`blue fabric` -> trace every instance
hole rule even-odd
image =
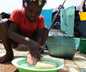
[[[52,23],[52,15],[53,9],[43,9],[41,13],[42,17],[43,15],[44,17],[45,26],[49,29],[51,27]]]
[[[67,36],[74,36],[74,26],[75,12],[75,7],[73,6],[71,7],[69,7],[65,9],[61,9],[60,14],[61,18],[60,16],[61,20],[61,30],[66,33]]]

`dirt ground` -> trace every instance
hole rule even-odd
[[[69,72],[86,72],[86,55],[84,54],[82,54],[76,53],[73,60],[64,60],[64,69],[65,67],[68,71]],[[15,66],[14,66],[10,63],[6,64],[0,64],[0,72],[18,72]],[[15,58],[18,57],[22,56],[26,56],[28,52],[29,51],[18,51],[14,49],[13,48]],[[83,70],[85,71],[82,71]]]

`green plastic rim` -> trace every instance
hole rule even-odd
[[[30,71],[28,70],[35,71],[55,71],[60,69],[64,67],[64,60],[57,58],[52,58],[60,62],[62,64],[57,67],[49,69],[43,69],[35,68],[25,67],[17,63],[20,61],[25,59],[25,57],[20,57],[22,58],[17,58],[12,61],[12,63],[15,67],[16,65],[16,68],[20,69],[24,69]]]

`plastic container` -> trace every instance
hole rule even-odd
[[[47,43],[48,49],[49,54],[57,57],[69,58],[70,59],[71,58],[72,59],[76,51],[75,45],[75,41],[74,38],[70,37],[60,36],[52,36],[48,37]]]
[[[81,22],[82,21],[86,21],[86,12],[81,12],[79,14]]]
[[[55,68],[51,68],[47,69],[46,67],[46,69],[42,68],[44,69],[40,68],[35,68],[35,66],[33,65],[28,64],[26,61],[26,57],[17,58],[12,61],[12,64],[17,67],[15,68],[18,68],[19,72],[59,72],[59,68],[60,69],[64,67],[64,60],[62,59],[51,57],[47,55],[48,56],[43,56],[42,60],[44,60],[44,62],[50,63],[51,65],[51,63],[56,65],[56,67]]]
[[[80,53],[85,53],[86,55],[86,39],[85,38],[81,38],[80,41],[79,50],[80,48]]]

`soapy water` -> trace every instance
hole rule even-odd
[[[49,68],[56,68],[58,65],[56,65],[56,62],[53,62],[49,60],[41,60],[39,63],[39,64],[41,64],[41,65],[31,65],[31,64],[29,64],[26,62],[26,60],[22,60],[20,63],[22,62],[21,66],[24,66],[24,67],[37,68],[38,69],[38,68],[41,69],[42,68],[43,69],[43,68],[46,68],[47,69],[48,67],[46,65],[52,65],[52,67]],[[44,66],[45,65],[45,66]]]
[[[36,65],[32,65],[27,63],[27,59],[26,58],[17,63],[23,67],[27,67],[33,69],[50,69],[57,68],[59,66],[59,62],[57,62],[57,60],[46,58],[42,58],[41,61],[39,61]]]

